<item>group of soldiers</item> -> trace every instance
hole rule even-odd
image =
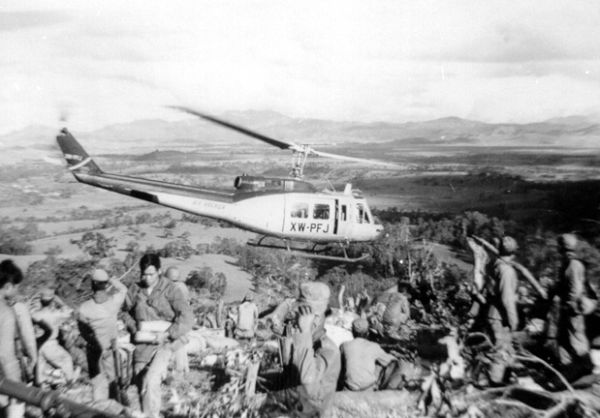
[[[38,306],[31,310],[21,303],[12,303],[24,275],[10,259],[0,263],[0,369],[5,377],[17,381],[24,381],[23,370],[35,371],[33,379],[37,385],[43,385],[58,370],[67,384],[77,380],[80,372],[69,352],[58,342],[58,330],[62,322],[74,314],[86,343],[89,374],[95,401],[113,398],[122,401],[123,358],[131,353],[131,373],[138,389],[144,416],[159,417],[161,408],[161,385],[171,365],[176,371],[188,372],[186,343],[195,321],[190,303],[190,296],[175,267],[163,269],[158,255],[148,252],[139,261],[140,280],[128,287],[101,269],[90,271],[93,296],[72,310],[51,289],[40,292]],[[373,336],[398,339],[415,306],[411,301],[411,283],[402,279],[397,288],[372,303],[367,294],[350,304],[351,336],[342,340],[333,338],[329,327],[331,290],[326,283],[309,281],[300,284],[299,297],[286,300],[259,321],[259,310],[250,293],[230,314],[225,326],[231,336],[239,340],[254,341],[259,322],[266,323],[275,335],[279,336],[283,373],[279,390],[271,392],[264,405],[265,416],[282,404],[299,416],[319,416],[329,403],[336,390],[365,391],[394,388],[392,375],[398,370],[396,357],[382,349]],[[488,335],[493,347],[487,375],[490,385],[506,383],[519,333],[528,317],[523,315],[523,300],[530,304],[542,301],[546,307],[542,346],[553,355],[558,367],[567,374],[575,364],[588,364],[587,372],[600,373],[599,355],[600,341],[586,326],[597,307],[597,298],[578,252],[578,240],[573,234],[563,234],[558,241],[562,262],[559,276],[552,286],[543,287],[530,280],[539,297],[532,299],[518,280],[524,269],[516,260],[518,246],[514,238],[505,236],[491,246],[495,256],[478,264],[477,254],[474,285],[469,288],[472,299],[469,325],[472,331],[483,332]],[[131,321],[125,325],[131,334],[133,344],[119,342],[118,318],[126,311]],[[5,407],[9,417],[23,417],[24,407],[14,400],[0,399],[0,407]],[[44,342],[38,348],[33,332],[33,322],[45,330]],[[19,351],[26,353],[28,360],[24,366]]]
[[[351,314],[351,335],[340,338],[331,327],[332,310],[330,306],[331,290],[327,284],[320,282],[304,282],[300,286],[298,299],[287,299],[265,318],[283,343],[282,352],[283,373],[278,390],[270,392],[262,411],[265,416],[277,416],[282,412],[303,417],[320,416],[330,405],[334,394],[337,390],[364,391],[392,388],[389,384],[391,379],[382,379],[383,375],[394,369],[392,365],[396,363],[396,357],[386,352],[372,337],[373,333],[382,332],[386,335],[394,336],[410,317],[405,282],[400,282],[398,289],[394,289],[386,304],[374,303],[370,306],[368,297],[359,297],[359,303],[350,303],[352,311],[341,314]],[[395,316],[392,321],[388,321],[387,313],[390,309]],[[278,409],[285,405],[285,410]]]
[[[474,331],[485,331],[490,337],[495,349],[489,375],[490,384],[501,384],[507,377],[506,370],[511,364],[516,346],[522,345],[553,363],[570,381],[594,371],[596,350],[600,348],[600,337],[597,333],[596,324],[597,295],[581,254],[579,242],[575,234],[563,234],[558,237],[557,244],[560,256],[560,266],[557,279],[545,278],[545,283],[538,283],[517,261],[518,245],[514,238],[506,236],[496,242],[497,256],[486,265],[479,285],[471,288],[474,303],[470,313]],[[544,326],[533,333],[537,338],[526,340],[521,338],[529,320],[538,320]],[[526,286],[519,281],[520,274],[529,277],[529,284],[537,293],[537,298],[530,297]]]
[[[122,311],[128,312],[134,323],[127,325],[133,335],[132,368],[144,415],[159,418],[161,407],[161,384],[170,368],[186,372],[186,334],[191,331],[194,321],[187,290],[176,268],[162,269],[160,258],[155,254],[145,254],[140,261],[141,280],[128,287],[102,269],[95,269],[90,272],[93,296],[72,310],[53,291],[46,289],[39,293],[39,304],[30,310],[28,306],[14,302],[19,283],[24,279],[21,270],[8,259],[0,263],[0,337],[5,344],[0,344],[0,366],[5,377],[15,381],[25,381],[18,352],[23,351],[28,355],[28,364],[35,372],[34,383],[43,386],[59,375],[67,385],[76,381],[81,370],[75,365],[71,354],[58,342],[58,331],[62,322],[74,315],[87,348],[87,365],[94,402],[111,398],[120,400],[119,374],[126,373],[121,366],[118,320]],[[362,390],[375,389],[379,369],[389,364],[394,358],[366,338],[372,325],[366,318],[358,317],[352,324],[353,339],[340,345],[328,337],[324,326],[331,292],[326,283],[306,282],[301,285],[299,298],[284,302],[269,319],[274,331],[280,331],[289,343],[281,385],[284,390],[273,392],[273,396],[283,397],[285,404],[303,415],[309,416],[323,410],[331,395],[340,384],[348,390]],[[258,308],[249,293],[230,315],[231,336],[239,340],[255,341],[258,322]],[[10,418],[24,416],[24,405],[14,400],[2,399]],[[37,350],[32,323],[40,325],[45,332],[44,340]],[[291,314],[294,318],[293,324],[283,323]],[[381,322],[385,311],[378,308],[381,315],[374,314]],[[159,329],[149,329],[161,323],[166,325]],[[401,300],[407,305],[404,295]]]
[[[518,366],[515,353],[527,343],[532,351],[542,352],[570,381],[588,375],[600,377],[600,338],[597,334],[597,296],[580,255],[577,236],[565,233],[559,237],[557,242],[561,258],[558,278],[542,287],[516,259],[518,248],[516,240],[508,236],[503,237],[490,247],[493,255],[483,265],[481,275],[470,288],[472,303],[466,332],[486,335],[491,344],[484,381],[479,384],[492,386],[512,383],[511,369]],[[400,281],[398,287],[388,299],[385,307],[376,303],[360,311],[352,323],[353,338],[339,346],[328,336],[326,320],[331,289],[324,283],[308,282],[301,285],[299,300],[285,303],[276,308],[275,317],[285,318],[285,312],[292,312],[294,320],[286,332],[291,341],[285,371],[287,389],[271,393],[269,398],[275,398],[271,405],[285,405],[299,416],[319,416],[331,400],[336,390],[366,391],[399,388],[398,382],[405,379],[397,358],[383,350],[375,340],[381,336],[397,340],[400,330],[407,325],[411,310],[416,304],[410,302],[410,283]],[[451,378],[464,379],[464,360],[459,356],[455,333],[441,339],[446,345],[450,362],[437,370]],[[535,343],[522,341],[524,322],[532,320],[531,310],[523,316],[523,308],[534,304],[544,306],[535,313],[543,319],[544,328],[531,333],[536,335]],[[533,299],[526,290],[531,285],[539,294]],[[522,275],[527,277],[525,283],[519,279]]]
[[[28,358],[28,368],[35,371],[35,384],[44,386],[53,371],[60,374],[67,384],[76,381],[80,371],[78,367],[74,367],[71,355],[57,340],[59,325],[74,313],[87,347],[87,367],[92,386],[93,400],[99,402],[111,398],[123,400],[121,391],[128,388],[119,387],[120,374],[127,372],[119,336],[118,318],[121,311],[129,312],[132,322],[127,324],[134,336],[131,360],[133,372],[133,379],[139,389],[142,411],[147,417],[160,417],[161,393],[160,386],[166,374],[170,363],[185,356],[186,335],[192,328],[194,320],[185,284],[178,280],[177,268],[162,269],[158,254],[149,253],[142,256],[139,263],[141,274],[140,281],[128,287],[102,269],[94,269],[91,273],[92,297],[77,307],[74,312],[50,290],[41,291],[40,304],[29,316],[29,308],[21,303],[13,303],[23,276],[21,270],[10,260],[4,260],[0,266],[0,369],[4,377],[19,382],[27,379],[22,372],[20,352],[22,347]],[[24,405],[14,400],[2,399],[0,406],[5,408],[11,418],[23,417]],[[37,350],[32,323],[40,325],[45,332],[44,341]],[[144,325],[157,323],[165,325],[144,334]]]

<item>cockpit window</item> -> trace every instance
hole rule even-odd
[[[282,189],[282,181],[278,179],[272,179],[274,180],[269,180],[266,185],[266,188],[271,189],[277,190]]]
[[[357,219],[357,223],[361,224],[364,223],[370,223],[370,221],[368,213],[365,208],[363,204],[359,203],[357,203],[356,208]]]
[[[321,219],[325,220],[329,219],[330,213],[330,209],[329,205],[325,204],[315,204],[313,212],[313,219]]]
[[[309,207],[307,203],[299,202],[298,203],[294,203],[292,206],[291,213],[291,217],[294,218],[308,218]]]

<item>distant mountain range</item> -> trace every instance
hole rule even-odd
[[[219,117],[270,137],[293,142],[335,147],[350,143],[392,142],[397,146],[449,146],[458,145],[481,146],[513,146],[585,148],[600,148],[600,118],[591,116],[574,116],[552,119],[542,122],[523,124],[505,123],[493,124],[451,117],[422,122],[395,123],[383,122],[365,123],[293,118],[271,111],[224,112]],[[129,123],[115,124],[90,132],[72,132],[92,153],[136,153],[170,149],[181,150],[200,149],[204,147],[240,144],[262,146],[255,140],[213,124],[195,119],[170,122],[159,120],[140,120]],[[0,137],[1,163],[15,159],[55,157],[59,155],[54,139],[57,133],[55,128],[45,126],[33,125]]]

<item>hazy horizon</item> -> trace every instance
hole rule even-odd
[[[394,125],[419,124],[447,120],[460,120],[466,122],[472,122],[489,125],[524,125],[548,123],[554,123],[557,121],[566,121],[570,119],[580,119],[592,124],[600,123],[600,113],[591,112],[587,114],[575,114],[553,117],[540,120],[535,120],[519,122],[502,121],[494,122],[488,122],[481,120],[465,118],[451,114],[430,119],[420,120],[393,121],[381,120],[374,120],[366,121],[362,120],[306,117],[296,117],[279,111],[268,109],[240,109],[236,110],[230,109],[214,114],[214,116],[222,118],[233,115],[277,115],[287,119],[301,121],[313,121],[346,124],[366,125],[387,124]],[[200,120],[196,117],[183,114],[180,119],[172,119],[158,116],[152,117],[142,117],[126,121],[109,122],[107,124],[87,129],[80,129],[80,131],[88,133],[101,130],[115,126],[135,124],[145,122],[162,122],[166,123],[187,121],[192,122],[196,121],[209,126],[212,124]],[[7,132],[0,132],[0,137],[23,131],[34,127],[50,128],[59,130],[63,128],[70,128],[71,125],[68,120],[59,120],[53,123],[47,124],[39,122],[34,122],[28,125],[11,130]],[[231,122],[236,122],[232,118]]]

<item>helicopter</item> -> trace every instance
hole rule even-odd
[[[287,250],[304,256],[342,262],[355,262],[365,259],[367,255],[351,258],[346,251],[350,244],[372,242],[382,233],[383,227],[373,216],[365,198],[360,191],[347,184],[342,192],[327,190],[320,191],[310,182],[303,180],[304,166],[309,156],[314,155],[323,157],[393,166],[389,163],[322,152],[308,146],[277,140],[252,131],[245,128],[186,107],[172,106],[177,110],[185,112],[262,141],[273,146],[293,151],[293,164],[289,177],[267,177],[242,174],[234,179],[233,190],[211,189],[104,172],[67,129],[63,128],[57,137],[57,141],[67,163],[67,167],[78,182],[193,214],[224,221],[242,229],[260,234],[257,239],[248,241],[249,245]],[[325,255],[326,251],[337,244],[342,250],[343,256]]]

